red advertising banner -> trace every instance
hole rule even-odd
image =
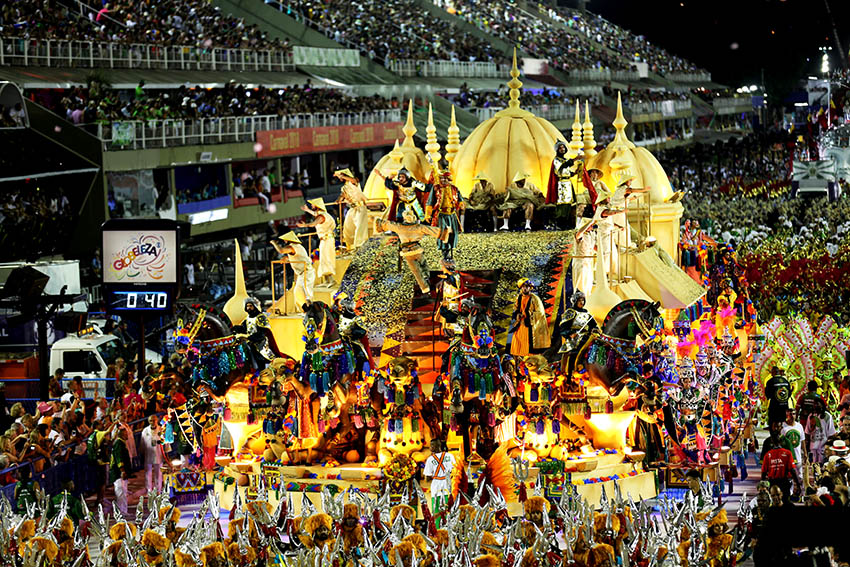
[[[272,157],[358,148],[377,147],[391,145],[398,139],[403,138],[401,122],[371,124],[262,131],[256,132],[256,140],[262,147],[257,153],[258,158]]]

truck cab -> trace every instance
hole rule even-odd
[[[81,377],[84,391],[87,398],[92,398],[96,390],[101,397],[112,397],[114,393],[114,378],[107,378],[107,368],[122,356],[122,348],[118,338],[110,334],[100,334],[99,330],[93,327],[58,340],[51,346],[50,371],[53,375],[57,369],[62,368],[65,372],[63,387],[67,387],[75,377]],[[161,356],[154,351],[146,349],[146,359],[156,364],[161,363]]]

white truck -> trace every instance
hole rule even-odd
[[[57,340],[51,347],[49,368],[52,376],[60,367],[65,373],[63,387],[67,388],[75,377],[81,377],[84,391],[87,397],[93,397],[95,390],[100,396],[113,395],[112,387],[107,393],[107,368],[121,356],[121,345],[118,338],[110,334],[102,335],[95,326],[91,326],[83,332]],[[155,364],[160,364],[162,357],[156,352],[146,348],[146,359]]]

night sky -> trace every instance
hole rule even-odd
[[[831,46],[831,68],[838,67],[839,59],[832,24],[834,20],[845,54],[850,50],[850,0],[828,0],[833,16],[830,20],[824,0],[589,0],[588,9],[633,32],[645,35],[651,42],[682,56],[711,71],[714,81],[736,88],[743,85],[759,84],[763,68],[768,93],[786,95],[798,79],[819,73],[820,68],[820,46]]]

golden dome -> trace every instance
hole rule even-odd
[[[516,54],[514,50],[513,67],[511,71],[512,80],[506,84],[510,89],[510,99],[508,107],[476,127],[462,144],[451,165],[454,182],[465,197],[472,191],[475,176],[482,173],[498,188],[508,186],[516,172],[527,173],[531,182],[546,194],[549,172],[555,151],[554,146],[556,140],[567,142],[558,129],[548,121],[520,108],[519,101],[521,83],[518,79],[519,73],[516,62]]]
[[[618,186],[620,181],[628,176],[634,176],[632,186],[637,188],[648,187],[652,205],[668,202],[674,194],[666,172],[655,157],[647,149],[635,146],[626,136],[625,129],[628,123],[623,116],[621,98],[618,92],[617,114],[613,124],[616,129],[616,133],[612,142],[603,150],[588,160],[588,167],[593,167],[603,171],[603,181],[612,189]]]
[[[392,196],[385,188],[384,181],[374,171],[379,171],[387,177],[393,176],[403,167],[410,171],[413,177],[418,180],[427,181],[431,173],[432,169],[423,151],[415,146],[413,137],[417,131],[413,121],[413,104],[412,99],[409,103],[406,123],[402,129],[405,137],[400,146],[397,141],[393,151],[381,158],[377,163],[362,188],[368,199],[382,199],[389,205]]]

